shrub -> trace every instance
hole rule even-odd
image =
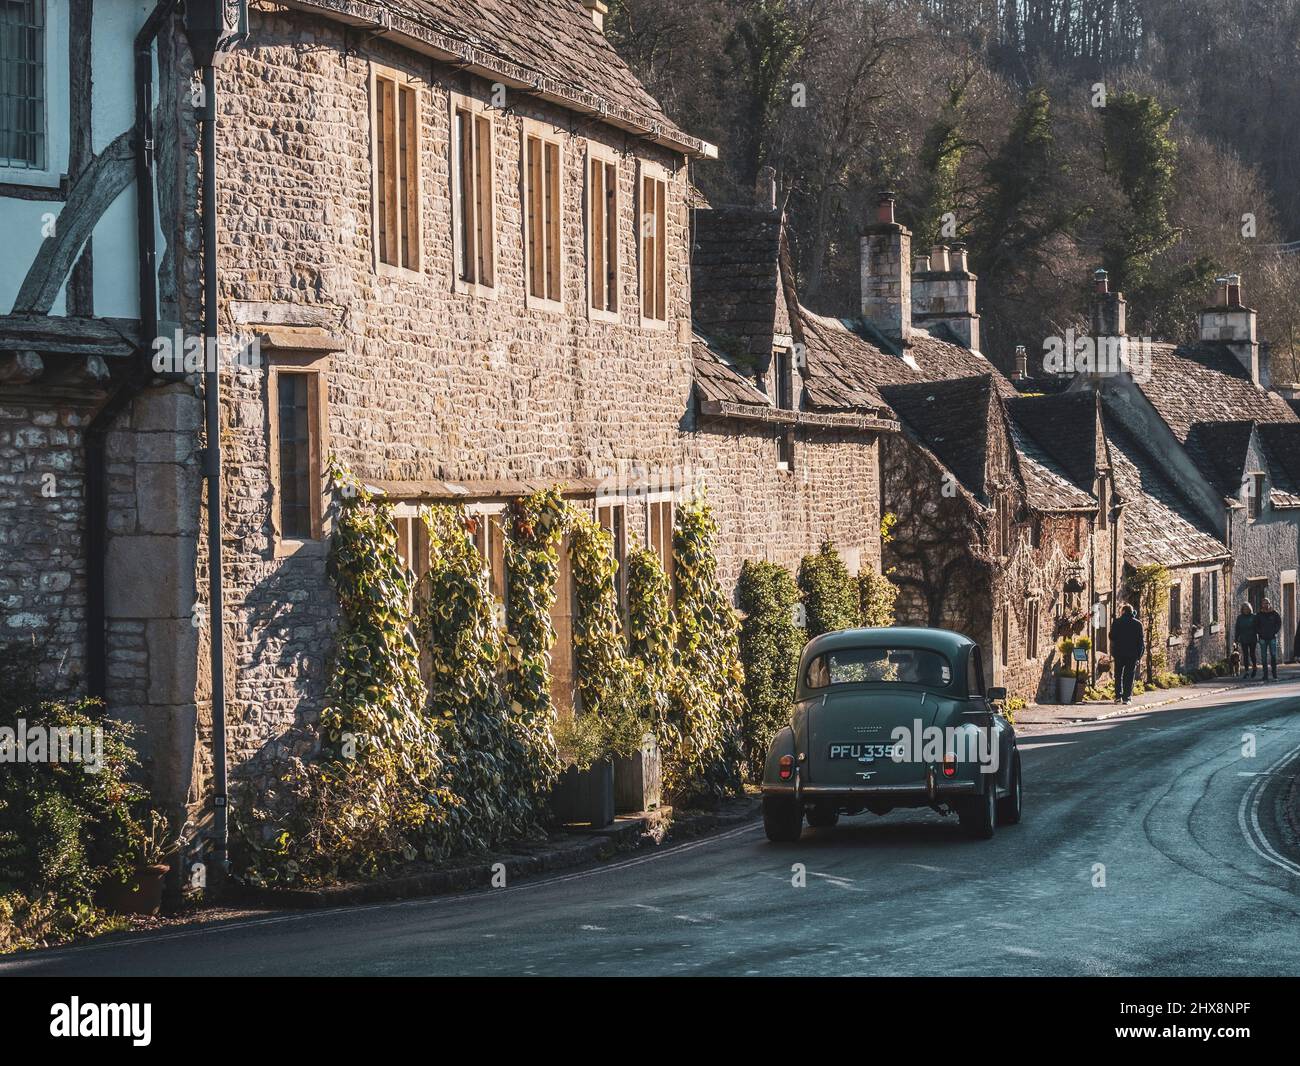
[[[771,740],[789,720],[803,635],[793,616],[799,601],[799,591],[790,572],[776,563],[747,561],[742,568],[738,585],[738,603],[745,616],[740,628],[740,653],[745,677],[744,688],[748,712],[742,724],[742,743],[750,777],[761,774]]]
[[[829,632],[856,627],[859,622],[859,591],[833,544],[828,540],[823,542],[818,552],[804,557],[799,568],[797,580],[805,609],[805,626],[808,639]]]
[[[877,573],[867,567],[861,571],[857,578],[859,609],[859,624],[868,628],[883,628],[893,626],[896,620],[896,602],[899,590],[887,573]]]

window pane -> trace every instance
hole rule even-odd
[[[278,427],[280,510],[280,530],[282,538],[307,539],[312,536],[311,507],[311,447],[308,405],[309,383],[307,375],[299,373],[279,373],[278,378]]]
[[[479,115],[474,122],[474,180],[473,187],[476,204],[475,216],[476,222],[475,240],[477,245],[478,266],[477,283],[490,286],[494,284],[494,222],[492,152],[492,128],[490,120]]]
[[[44,0],[0,0],[0,165],[36,169],[45,168],[45,82],[44,51],[45,47]]]

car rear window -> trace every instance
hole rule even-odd
[[[816,656],[809,664],[806,677],[807,686],[813,690],[841,684],[882,683],[916,684],[932,688],[947,688],[952,682],[952,668],[944,656],[929,649],[876,647],[841,648]]]

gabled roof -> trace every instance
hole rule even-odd
[[[1255,423],[1251,421],[1199,422],[1191,427],[1185,443],[1189,454],[1195,458],[1198,466],[1217,491],[1228,497],[1236,496],[1240,491],[1252,434]]]
[[[840,320],[823,317],[798,306],[794,311],[794,330],[805,351],[805,397],[810,408],[825,410],[849,410],[864,407],[872,407],[883,410],[886,405],[879,392],[880,386],[887,383],[900,383],[917,380],[914,371],[899,359],[882,351],[845,327]]]
[[[1082,392],[1038,397],[1014,396],[1007,401],[1007,409],[1011,419],[1029,435],[1073,484],[1091,496],[1098,468],[1106,465],[1105,456],[1098,456],[1096,397],[1093,392]]]
[[[1300,507],[1300,421],[1292,423],[1262,423],[1257,426],[1260,439],[1268,458],[1273,482],[1270,495],[1272,503],[1277,506]]]
[[[364,27],[367,32],[521,90],[691,154],[716,156],[716,149],[678,129],[627,66],[578,0],[284,0],[286,6],[316,12],[347,24]]]
[[[953,473],[967,490],[983,501],[988,501],[987,468],[990,436],[1001,414],[995,385],[990,375],[886,386],[881,390],[882,397],[899,416],[905,427]]]
[[[723,207],[695,212],[695,234],[691,258],[692,279],[691,300],[693,321],[715,344],[734,356],[747,357],[758,367],[765,367],[772,354],[775,333],[786,323],[778,323],[782,285],[780,266],[783,220],[780,212],[740,207]]]
[[[1200,517],[1191,503],[1166,476],[1161,466],[1121,424],[1103,410],[1103,420],[1117,490],[1126,501],[1124,513],[1124,550],[1126,562],[1136,566],[1160,564],[1173,567],[1209,562],[1228,557],[1228,549]]]
[[[700,400],[740,404],[757,408],[771,407],[770,399],[749,379],[743,376],[730,366],[723,355],[709,345],[705,339],[697,335],[693,340],[692,351],[694,370],[694,385]]]

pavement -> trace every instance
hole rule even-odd
[[[925,810],[843,818],[836,829],[807,830],[795,845],[770,845],[754,822],[592,867],[439,898],[268,914],[7,957],[0,961],[0,975],[643,975],[676,974],[723,975],[1241,975],[1300,974],[1300,864],[1284,842],[1286,794],[1300,759],[1300,682],[1173,693],[1188,699],[1080,722],[1027,724],[1021,739],[1025,794],[1025,820],[984,842],[965,839],[953,820]]]

